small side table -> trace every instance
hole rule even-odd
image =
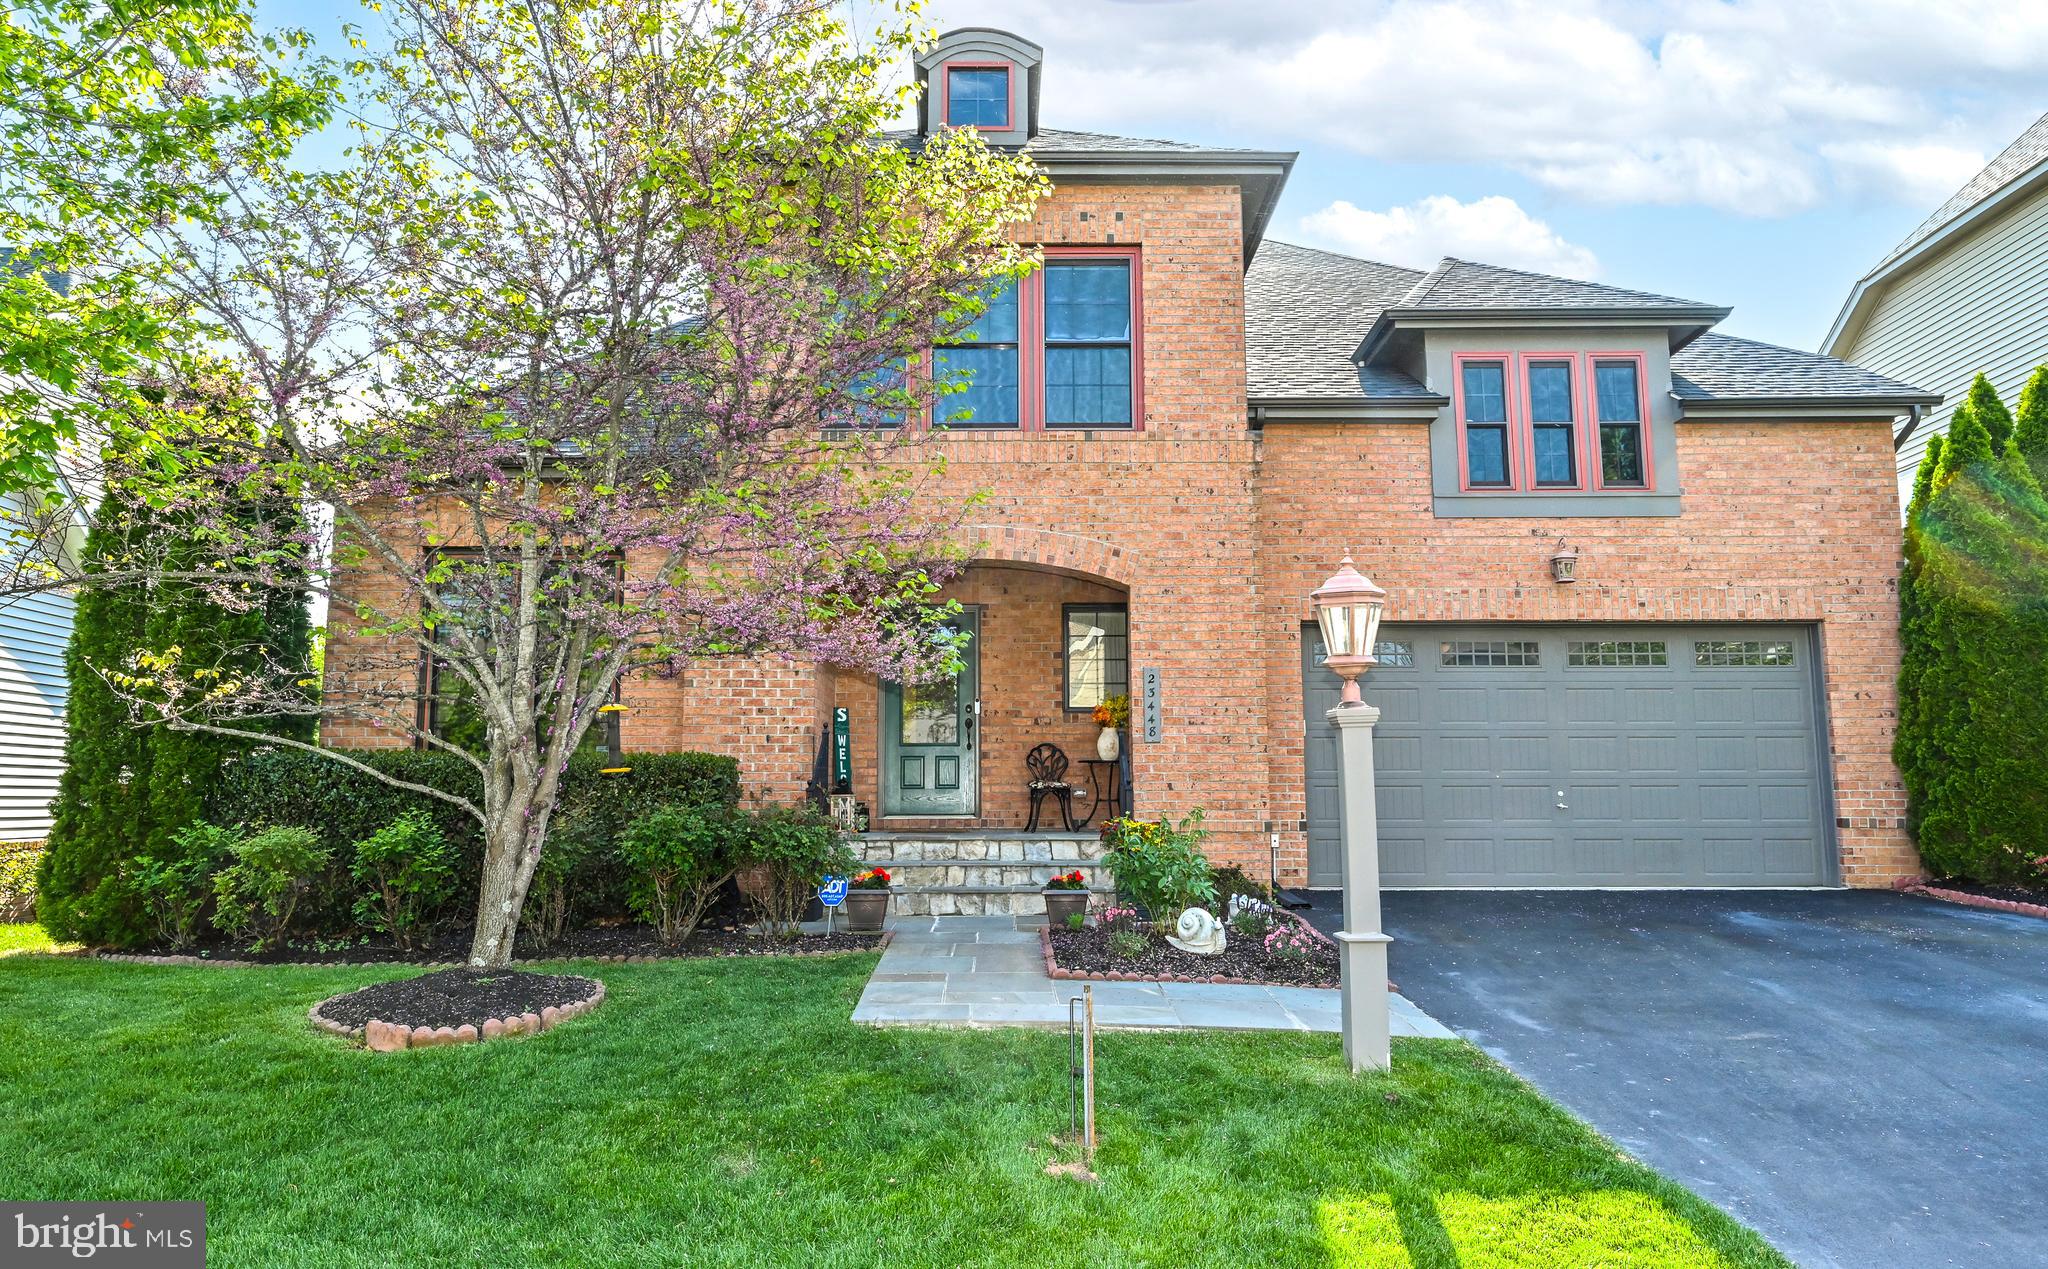
[[[1088,814],[1079,822],[1079,827],[1084,827],[1095,819],[1106,802],[1113,813],[1120,815],[1123,811],[1121,800],[1120,759],[1105,760],[1098,758],[1087,758],[1082,761],[1089,771],[1089,779],[1092,796]]]

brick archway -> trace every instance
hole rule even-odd
[[[1138,563],[1131,552],[1101,540],[1066,533],[1016,525],[982,524],[963,526],[962,537],[974,543],[972,562],[1007,562],[1116,584],[1129,590]]]

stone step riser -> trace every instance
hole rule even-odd
[[[939,888],[981,890],[1005,888],[1041,888],[1057,874],[1080,870],[1092,890],[1108,891],[1115,887],[1105,869],[1083,865],[1077,867],[1019,864],[953,863],[918,861],[896,861],[886,866],[897,888]]]
[[[1057,860],[1099,861],[1104,852],[1098,838],[1058,839],[1009,839],[997,838],[953,840],[879,839],[855,839],[852,844],[864,860],[870,863],[906,862],[927,860],[953,862],[1047,863]]]

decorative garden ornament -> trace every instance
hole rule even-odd
[[[1116,761],[1120,753],[1120,732],[1112,727],[1103,727],[1098,735],[1097,746],[1098,757],[1104,761]]]
[[[1168,936],[1168,942],[1176,948],[1197,955],[1219,955],[1225,951],[1226,937],[1222,926],[1215,916],[1203,908],[1191,907],[1183,911],[1177,922],[1174,934]]]

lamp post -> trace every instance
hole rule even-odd
[[[1363,701],[1357,678],[1377,662],[1373,654],[1386,593],[1356,570],[1347,554],[1336,574],[1311,594],[1327,651],[1325,665],[1344,680],[1340,704],[1325,715],[1339,732],[1341,770],[1343,926],[1339,933],[1343,1048],[1353,1074],[1369,1069],[1386,1070],[1390,1065],[1390,1022],[1386,985],[1388,936],[1382,931],[1372,733],[1380,712]]]

